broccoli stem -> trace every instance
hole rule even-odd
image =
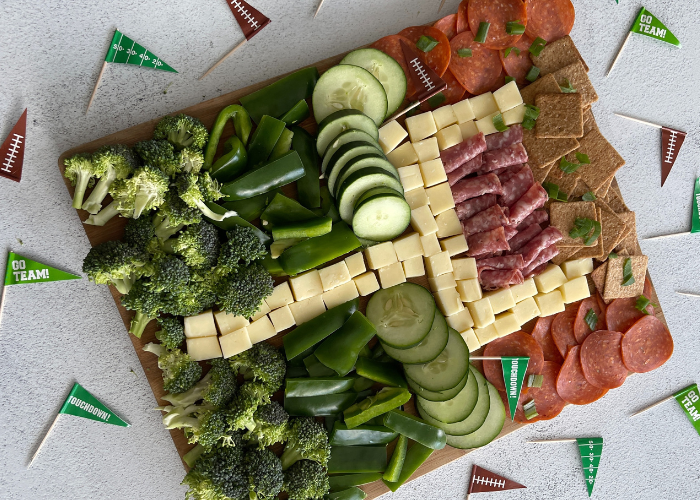
[[[293,448],[285,447],[284,451],[280,458],[282,463],[283,470],[285,470],[292,466],[295,463],[303,458],[301,454],[299,453],[297,449]]]
[[[93,175],[87,171],[81,170],[78,174],[76,183],[75,188],[73,200],[72,207],[78,209],[82,207],[84,196],[88,186],[89,182]]]
[[[133,319],[131,323],[129,332],[140,339],[144,331],[149,322],[156,318],[150,317],[140,312],[137,312]]]
[[[131,218],[138,219],[143,212],[146,206],[150,205],[155,197],[155,193],[149,189],[141,189],[135,194],[134,205],[134,209],[133,214]]]
[[[177,129],[176,131],[171,131],[168,135],[168,140],[175,146],[178,151],[185,148],[191,146],[194,141],[194,137],[190,135],[189,131],[185,127]]]
[[[191,468],[199,458],[206,450],[201,444],[198,444],[182,457],[187,465]]]
[[[96,214],[91,215],[84,222],[84,224],[99,226],[103,226],[110,220],[114,217],[119,214],[117,201],[113,201],[112,203],[103,208]]]
[[[112,184],[116,178],[116,171],[112,168],[102,176],[89,196],[82,206],[82,209],[87,211],[92,214],[97,214],[100,210],[103,202],[107,195]]]
[[[196,200],[195,203],[204,216],[212,220],[220,222],[229,217],[235,216],[239,215],[234,211],[228,211],[223,214],[218,214],[209,209],[204,202],[200,200]]]
[[[161,398],[176,406],[184,406],[186,407],[194,404],[198,401],[203,398],[203,394],[207,387],[212,376],[212,372],[210,370],[198,383],[186,392],[179,394],[169,394]]]
[[[136,279],[132,277],[128,277],[120,280],[118,279],[114,279],[113,282],[114,285],[120,293],[124,294],[128,294],[136,280]]]
[[[155,231],[156,236],[162,241],[166,240],[181,230],[185,225],[183,224],[171,225],[169,218],[167,216],[156,226]]]

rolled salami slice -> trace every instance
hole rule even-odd
[[[661,366],[671,357],[674,347],[674,343],[670,333],[662,321],[654,316],[648,315],[640,319],[630,328],[626,332],[622,341],[622,359],[628,370],[637,373],[643,373],[651,371]]]
[[[574,323],[578,309],[578,304],[569,304],[563,312],[557,314],[552,322],[551,331],[553,340],[561,356],[565,359],[570,346],[578,346],[573,330]]]
[[[484,270],[479,277],[482,288],[486,290],[495,290],[507,287],[513,285],[523,284],[524,280],[522,273],[519,269],[507,269],[505,270]]]
[[[551,331],[551,327],[554,317],[553,315],[546,317],[540,317],[537,321],[531,335],[539,344],[543,351],[544,361],[551,361],[559,363],[563,363],[564,359],[560,353],[552,338]]]
[[[521,231],[530,226],[534,224],[541,224],[549,221],[549,213],[545,210],[536,210],[524,219],[517,227],[518,230]]]
[[[527,192],[528,189],[535,183],[533,174],[531,168],[525,163],[518,171],[506,180],[500,179],[503,187],[504,195],[499,199],[499,204],[503,206],[510,207]]]
[[[474,257],[486,254],[490,254],[509,249],[503,226],[493,230],[486,232],[474,234],[467,239],[469,248],[468,253],[468,257]]]
[[[477,233],[487,232],[507,224],[508,219],[503,210],[499,205],[495,205],[461,222],[464,236],[468,238],[468,237]]]
[[[583,372],[580,357],[580,346],[574,346],[569,351],[562,366],[556,382],[556,389],[561,399],[569,403],[579,405],[589,404],[601,398],[608,392],[607,389],[598,388],[588,382]]]
[[[578,343],[582,344],[585,340],[593,331],[604,330],[606,329],[605,320],[602,316],[602,311],[598,303],[597,299],[593,297],[590,297],[583,300],[580,304],[574,324],[574,335]],[[594,329],[591,329],[585,320],[586,314],[592,309],[597,318],[597,321]]]
[[[447,177],[449,185],[452,186],[465,177],[471,174],[477,172],[481,168],[482,164],[482,154],[478,154],[472,159],[458,167],[458,168],[447,174]]]
[[[526,28],[525,34],[533,39],[539,37],[549,42],[557,40],[569,34],[573,27],[575,19],[575,11],[573,3],[569,0],[525,0],[528,20]]]
[[[483,156],[483,162],[480,173],[487,173],[502,168],[508,167],[514,165],[527,163],[528,157],[527,152],[522,143],[517,143],[503,148],[491,151],[486,151]]]
[[[528,267],[537,260],[540,253],[544,250],[554,245],[563,238],[561,231],[553,226],[549,226],[538,234],[522,247],[518,252],[522,254],[525,262],[525,266]],[[546,261],[539,260],[539,264],[536,264],[533,268]]]
[[[556,382],[562,366],[560,363],[545,360],[542,371],[543,379],[541,387],[530,387],[526,393],[521,393],[520,399],[516,408],[515,419],[518,423],[532,423],[543,420],[550,420],[558,416],[566,405],[565,401],[561,399],[556,389]],[[523,407],[524,403],[534,400],[538,416],[528,420],[525,417]],[[509,406],[506,401],[506,411],[509,412]]]
[[[525,280],[543,273],[546,269],[548,267],[548,263],[544,263],[539,266],[535,268],[530,272],[527,274],[523,276]]]
[[[466,200],[487,194],[503,195],[503,190],[497,176],[493,174],[488,174],[480,176],[464,179],[456,183],[452,188],[453,198],[456,205]],[[542,188],[545,193],[546,196],[546,191]]]
[[[592,385],[602,389],[613,389],[621,386],[627,378],[628,371],[623,362],[621,346],[623,335],[618,332],[600,330],[592,333],[586,338],[580,348],[580,357],[582,369],[587,381]]]
[[[507,167],[493,171],[493,173],[497,175],[502,185],[510,180],[522,167],[522,165],[512,165],[514,166]]]
[[[538,183],[534,183],[528,190],[511,208],[510,213],[510,225],[517,226],[536,210],[544,205],[548,199],[547,191]]]
[[[490,26],[484,45],[489,48],[499,50],[515,44],[520,39],[521,35],[511,35],[506,32],[506,23],[518,20],[522,25],[527,25],[527,10],[523,0],[500,0],[496,2],[492,0],[468,0],[467,17],[470,29],[476,36],[481,22],[489,22]]]
[[[522,271],[524,276],[529,276],[533,275],[533,272],[541,266],[545,265],[551,260],[558,255],[559,251],[556,245],[552,244],[541,251],[534,260],[527,265]]]
[[[507,241],[513,238],[517,235],[517,229],[516,229],[511,226],[504,226],[504,230]]]
[[[505,255],[505,256],[477,259],[476,263],[478,271],[485,270],[523,269],[524,263],[521,255]]]
[[[464,220],[468,219],[480,212],[497,204],[497,196],[494,194],[488,194],[469,199],[456,205],[455,209],[459,219]]]
[[[508,240],[509,244],[511,248],[511,253],[516,253],[524,246],[540,233],[543,232],[541,228],[537,223],[523,230],[518,231],[514,237]]]
[[[483,133],[479,133],[450,148],[441,151],[440,156],[445,172],[449,174],[477,156],[486,151],[486,143]]]
[[[509,127],[506,131],[486,136],[487,151],[491,151],[501,149],[518,143],[522,143],[523,139],[523,130],[521,124],[516,124]],[[532,64],[530,61],[530,67]]]
[[[636,308],[637,297],[621,298],[613,300],[607,307],[606,314],[606,319],[608,330],[618,331],[624,333],[636,323],[639,319],[643,318],[646,314]],[[646,309],[649,314],[653,314],[653,309],[650,304]]]
[[[526,373],[526,377],[531,374],[540,374],[544,365],[544,360],[542,350],[537,342],[529,335],[529,334],[519,331],[494,340],[486,345],[483,356],[530,357]],[[505,386],[501,361],[487,360],[483,360],[484,375],[498,390],[505,391]]]

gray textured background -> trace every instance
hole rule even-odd
[[[439,0],[328,0],[317,20],[312,19],[317,0],[254,0],[254,4],[274,22],[242,50],[201,83],[196,79],[242,37],[223,0],[22,1],[0,0],[0,137],[4,138],[25,107],[29,108],[24,176],[20,185],[0,178],[0,250],[13,250],[77,274],[89,245],[57,169],[56,160],[63,150],[348,50],[404,28],[436,19]],[[84,280],[9,288],[0,334],[0,497],[15,499],[126,499],[183,498],[182,467],[168,433],[161,426],[154,399],[107,289]],[[603,499],[663,499],[700,497],[700,440],[675,402],[630,421],[629,413],[700,378],[698,300],[677,296],[674,290],[700,291],[700,267],[696,235],[641,244],[677,345],[671,361],[653,373],[635,377],[592,406],[567,408],[555,421],[537,423],[407,485],[390,498],[464,498],[470,466],[475,462],[527,485],[528,489],[498,494],[499,499],[587,498],[575,445],[526,445],[527,439],[602,435],[606,441],[594,496]],[[635,35],[610,79],[603,76],[641,5],[630,0],[575,0],[578,15],[572,36],[591,69],[590,75],[601,98],[593,110],[603,133],[628,161],[618,178],[627,203],[636,212],[640,237],[689,229],[693,180],[700,172],[695,160],[700,156],[698,133],[700,39],[697,35],[698,2],[694,0],[648,0],[645,6],[662,19],[684,44],[681,50]],[[74,381],[78,381],[133,425],[127,429],[64,416],[32,470],[24,467]],[[88,117],[84,110],[114,28],[118,27],[181,72],[176,74],[116,65],[108,69]],[[664,189],[660,188],[660,135],[657,130],[613,117],[612,111],[632,114],[687,131],[689,136]],[[456,12],[458,0],[449,0],[441,14]]]

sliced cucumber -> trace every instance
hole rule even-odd
[[[339,173],[348,162],[359,156],[368,155],[374,155],[375,158],[384,159],[383,152],[372,144],[367,142],[357,141],[345,145],[338,149],[329,162],[325,175],[330,192],[334,196],[336,195],[334,188]]]
[[[336,174],[332,186],[330,183],[331,179],[329,177],[329,187],[332,193],[337,194],[339,186],[351,175],[355,172],[369,166],[375,166],[383,169],[400,181],[400,178],[397,169],[386,159],[382,152],[379,161],[369,157],[363,158],[364,155],[357,156],[346,162],[342,167],[338,168],[337,163],[334,171]]]
[[[391,188],[403,194],[403,188],[401,182],[395,177],[387,173],[386,170],[378,167],[368,167],[356,172],[351,175],[338,187],[336,199],[340,216],[346,223],[351,224],[354,211],[354,207],[356,202],[362,194],[372,187],[382,186]]]
[[[354,211],[352,223],[353,231],[357,236],[379,241],[388,241],[402,234],[410,224],[411,212],[410,207],[403,197],[389,194],[375,196],[358,203]]]
[[[363,131],[372,137],[375,142],[378,142],[378,130],[377,126],[372,119],[360,111],[354,110],[340,110],[328,116],[319,123],[317,135],[317,149],[320,155],[324,155],[329,144],[341,133],[351,129],[355,129]]]
[[[384,344],[397,349],[407,349],[416,345],[423,341],[430,331],[436,312],[435,300],[427,289],[419,285],[408,282],[380,290],[373,295],[367,305],[366,312],[367,317],[375,326],[379,338]]]
[[[459,333],[450,328],[448,343],[439,356],[429,363],[405,365],[404,368],[406,375],[419,385],[431,391],[443,391],[455,387],[469,371],[469,350],[464,340]]]
[[[397,349],[382,343],[382,346],[387,354],[392,358],[402,363],[412,364],[415,363],[425,363],[433,360],[440,354],[446,345],[449,337],[447,324],[443,315],[438,311],[436,311],[430,331],[424,340],[412,348],[406,349]]]
[[[478,398],[479,391],[476,377],[472,375],[468,377],[467,383],[457,396],[447,401],[441,402],[433,402],[417,396],[418,401],[425,412],[432,417],[444,423],[454,423],[463,421],[469,416],[476,405]]]
[[[388,104],[387,117],[392,114],[399,108],[405,97],[407,86],[407,82],[405,74],[402,68],[398,62],[390,56],[376,49],[370,48],[366,48],[352,51],[339,63],[359,66],[365,69],[378,79],[384,88],[387,96]]]
[[[372,197],[379,195],[392,195],[400,197],[403,197],[403,195],[395,190],[391,188],[381,186],[379,187],[371,188],[364,193],[362,195],[357,201],[355,205],[355,208],[359,207],[364,201]]]
[[[351,142],[361,141],[369,143],[375,146],[381,152],[381,148],[377,140],[365,131],[357,129],[350,129],[342,132],[332,140],[330,144],[327,147],[322,160],[321,171],[325,173],[328,165],[334,153],[341,147]]]
[[[471,375],[467,374],[458,385],[451,389],[445,391],[433,392],[421,387],[414,381],[407,377],[407,381],[410,388],[416,395],[420,395],[424,399],[437,402],[450,400],[456,396],[464,387]]]
[[[339,65],[329,69],[320,77],[314,89],[312,103],[315,118],[318,123],[338,110],[347,109],[357,110],[369,116],[378,127],[382,123],[387,115],[388,104],[387,95],[381,83],[370,72],[359,66]]]
[[[456,436],[450,435],[447,436],[447,444],[453,447],[461,449],[471,449],[483,446],[491,442],[498,436],[502,429],[505,421],[505,408],[498,391],[492,384],[488,383],[490,406],[488,414],[485,419],[484,423],[475,431],[469,434]]]

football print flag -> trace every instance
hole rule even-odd
[[[19,120],[16,123],[0,148],[0,175],[16,182],[20,182],[22,174],[26,135],[26,129],[27,109],[25,109]]]
[[[511,419],[514,420],[514,418],[529,360],[529,357],[502,357],[501,360],[506,391],[506,395],[510,411]]]
[[[438,93],[444,91],[447,87],[447,83],[443,80],[429,67],[424,63],[416,52],[403,40],[400,41],[406,62],[408,66],[411,78],[416,87],[416,92],[410,98],[421,103]]]
[[[577,438],[577,442],[582,462],[584,478],[586,485],[589,497],[591,496],[595,482],[600,462],[603,445],[603,438]]]
[[[679,152],[684,142],[687,133],[663,126],[661,130],[662,132],[662,168],[661,185],[663,186],[675,163]]]
[[[241,28],[246,39],[249,40],[272,21],[244,0],[228,0],[228,5]]]
[[[472,473],[468,490],[468,495],[475,493],[501,491],[516,489],[526,488],[524,485],[505,478],[495,473],[481,467],[477,465],[473,465]]]

